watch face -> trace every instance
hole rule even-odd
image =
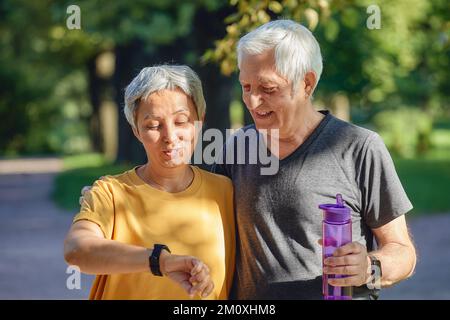
[[[380,290],[381,288],[381,281],[382,275],[381,262],[373,256],[369,256],[371,261],[371,276],[368,283],[367,282],[367,287],[372,290]]]

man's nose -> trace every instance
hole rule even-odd
[[[262,97],[258,94],[251,93],[249,96],[249,98],[248,105],[247,105],[249,110],[253,110],[260,106],[262,101],[261,98]]]

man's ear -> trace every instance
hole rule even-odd
[[[314,72],[310,71],[306,73],[304,79],[304,89],[305,95],[306,97],[310,97],[312,94],[315,88],[317,81],[316,75]]]

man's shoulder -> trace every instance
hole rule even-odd
[[[337,118],[333,116],[332,117],[329,122],[326,128],[324,136],[326,141],[328,145],[333,146],[346,148],[349,146],[363,148],[369,140],[376,139],[379,137],[377,133],[371,129],[360,126]]]
[[[369,137],[377,134],[373,130],[342,120],[333,116],[330,122],[330,127],[331,131],[335,134],[350,136],[353,139],[361,140],[365,140]]]

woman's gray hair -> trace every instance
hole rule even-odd
[[[206,109],[206,105],[203,93],[201,81],[197,74],[189,67],[184,65],[159,65],[150,67],[143,68],[140,72],[131,82],[126,88],[125,93],[125,101],[124,112],[127,120],[133,128],[136,128],[135,117],[136,110],[141,99],[145,99],[150,95],[155,92],[166,89],[170,90],[181,89],[187,95],[192,98],[196,108],[199,119],[201,119],[205,113]]]
[[[303,80],[306,73],[312,71],[316,74],[316,87],[322,72],[322,57],[319,45],[312,33],[305,27],[300,24],[290,20],[277,20],[266,23],[242,37],[238,42],[237,49],[238,67],[240,68],[243,54],[255,55],[260,54],[267,50],[274,49],[275,53],[275,65],[277,72],[288,79],[291,83],[294,91],[297,89],[299,81]]]

